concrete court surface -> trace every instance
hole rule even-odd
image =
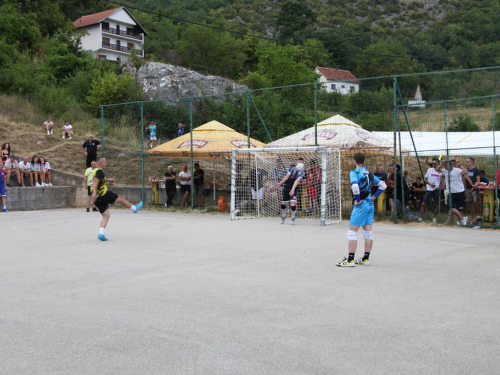
[[[334,266],[346,253],[347,222],[323,228],[316,222],[298,220],[298,226],[280,225],[278,219],[241,220],[232,222],[225,216],[141,211],[137,216],[127,210],[112,209],[107,234],[109,242],[97,241],[100,213],[86,213],[80,209],[0,213],[0,374],[365,374],[499,374],[500,281],[499,232],[444,227],[374,224],[375,243],[370,267],[341,268]]]

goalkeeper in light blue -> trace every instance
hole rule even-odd
[[[369,258],[373,243],[372,230],[374,211],[374,206],[373,202],[386,188],[385,182],[376,177],[364,167],[365,157],[364,153],[356,153],[353,157],[354,165],[355,169],[350,172],[350,179],[353,198],[353,203],[349,229],[347,235],[349,246],[349,256],[336,264],[340,267],[353,267],[356,265],[370,265]],[[365,252],[363,257],[355,261],[355,254],[357,246],[357,232],[361,226],[363,229],[363,234],[365,245]],[[372,197],[371,192],[372,185],[378,185],[378,189]]]

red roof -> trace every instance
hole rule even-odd
[[[118,7],[120,8],[116,8],[101,12],[85,16],[82,17],[73,22],[73,25],[77,28],[85,27],[88,26],[96,24],[103,20],[122,8],[123,7]]]
[[[316,68],[327,80],[332,81],[347,81],[359,83],[359,80],[349,71],[323,67],[316,67]]]

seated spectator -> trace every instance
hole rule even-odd
[[[72,126],[66,119],[65,124],[64,126],[63,124],[62,139],[68,138],[66,139],[72,139],[72,133],[73,135]]]
[[[1,154],[1,160],[5,163],[8,159],[11,154],[11,148],[9,143],[5,143],[2,145]]]
[[[42,157],[40,157],[41,177],[41,181],[42,179],[41,185],[45,187],[51,187],[53,186],[51,182],[51,168],[49,162],[47,161]],[[44,183],[47,178],[48,183]]]
[[[410,177],[408,176],[408,172],[406,171],[403,172],[403,177],[407,185],[410,186],[412,185],[412,181]]]
[[[24,176],[29,176],[30,180],[30,183],[31,187],[34,187],[33,182],[33,177],[31,171],[31,165],[29,161],[28,157],[25,156],[21,162],[19,163],[20,173],[21,183],[23,187],[25,187],[24,180]]]
[[[31,173],[33,178],[34,178],[35,185],[36,187],[40,187],[44,186],[41,183],[42,179],[41,174],[41,167],[39,159],[36,155],[32,157],[31,166]],[[38,180],[39,181],[41,182],[39,184]]]
[[[413,183],[412,184],[412,190],[416,192],[420,191],[421,192],[425,192],[426,190],[424,183],[422,181],[421,177],[417,177],[415,182]]]
[[[485,170],[480,170],[480,182],[484,183],[489,184],[489,182],[490,182],[488,178],[485,174]]]
[[[43,123],[43,127],[44,129],[47,133],[47,135],[52,135],[53,133],[54,127],[54,123],[52,122],[50,117],[47,117],[45,122]]]
[[[10,183],[10,178],[11,174],[15,174],[19,186],[22,186],[20,180],[21,182],[20,175],[19,164],[15,158],[15,155],[11,154],[9,158],[5,164],[5,169],[7,174],[6,179],[6,185],[7,187],[11,187]]]

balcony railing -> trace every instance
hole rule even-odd
[[[116,35],[118,35],[132,38],[140,40],[142,40],[142,34],[130,33],[126,31],[118,30],[115,28],[103,28],[103,31],[109,33]]]
[[[103,42],[102,45],[103,48],[111,49],[112,50],[119,51],[127,53],[129,53],[131,52],[131,48],[124,46],[114,44],[106,43]],[[143,57],[143,50],[135,50],[137,51],[137,55]]]

